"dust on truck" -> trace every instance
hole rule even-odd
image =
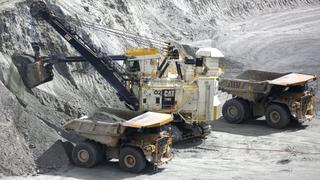
[[[169,133],[162,129],[162,127],[173,120],[172,115],[168,114],[149,112],[143,113],[105,108],[101,108],[91,116],[72,120],[65,123],[64,127],[67,132],[72,132],[78,135],[84,139],[77,143],[72,150],[72,160],[75,165],[82,167],[92,167],[104,160],[119,159],[120,168],[127,171],[137,173],[145,169],[147,162],[156,166],[161,165],[172,159],[170,148],[172,141],[171,135]]]
[[[313,89],[308,86],[310,82],[316,80],[316,76],[296,73],[280,73],[252,70],[248,70],[239,75],[235,78],[221,78],[219,82],[219,89],[224,92],[232,94],[233,98],[227,101],[223,106],[222,113],[225,120],[230,123],[240,123],[248,119],[256,119],[265,116],[268,125],[274,128],[284,128],[292,121],[297,121],[301,123],[312,120],[315,115],[314,109],[315,101],[315,93]]]

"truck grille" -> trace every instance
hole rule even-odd
[[[300,109],[298,113],[298,121],[301,122],[308,121],[312,120],[315,116],[315,109],[316,97],[312,94],[308,94],[302,97],[301,98],[301,105]]]
[[[301,109],[303,114],[305,114],[307,110],[309,102],[310,102],[311,97],[309,96],[305,96],[301,97]]]
[[[160,161],[165,150],[166,150],[169,138],[170,137],[163,137],[159,139],[156,142],[157,149],[156,154],[156,161]]]
[[[307,95],[302,97],[301,98],[301,109],[303,114],[305,115],[311,112],[308,112],[308,107],[311,107],[309,106],[314,105],[314,103],[312,97],[313,96]]]

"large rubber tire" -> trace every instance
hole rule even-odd
[[[72,151],[72,158],[73,162],[76,166],[85,167],[89,168],[94,166],[101,162],[103,159],[103,154],[102,145],[92,141],[84,141],[82,142],[81,142],[74,147]]]
[[[253,107],[252,103],[247,100],[241,99],[240,100],[244,107],[245,111],[245,120],[250,120],[254,119],[253,114],[253,109],[252,105]]]
[[[135,173],[138,173],[145,169],[146,165],[146,160],[144,155],[141,150],[133,147],[125,147],[120,150],[119,163],[120,167],[124,170]]]
[[[286,106],[277,104],[272,104],[267,107],[265,117],[266,115],[266,120],[268,125],[271,127],[279,129],[285,128],[290,122],[290,115],[289,111]]]
[[[234,98],[225,102],[222,108],[222,113],[225,120],[230,123],[237,124],[242,122],[247,118],[246,107],[243,100],[239,98]]]

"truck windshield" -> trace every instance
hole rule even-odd
[[[302,93],[307,90],[308,90],[308,87],[306,83],[304,86],[295,86],[289,87],[288,92],[298,93]]]
[[[126,66],[127,64],[127,69],[132,72],[136,72],[141,70],[140,69],[139,61],[127,61]]]

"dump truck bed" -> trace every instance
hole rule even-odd
[[[119,139],[123,134],[126,128],[149,128],[158,127],[170,122],[173,120],[173,116],[171,114],[167,114],[151,112],[144,112],[146,113],[139,112],[119,110],[112,109],[106,108],[100,108],[99,110],[89,117],[84,117],[79,119],[75,119],[68,122],[64,124],[64,128],[68,131],[72,131],[79,135],[94,141],[102,143],[112,147],[116,146]]]
[[[262,71],[252,70],[248,70],[239,75],[235,78],[221,78],[219,82],[219,89],[224,92],[246,99],[250,101],[258,101],[262,98],[269,94],[273,86],[285,86],[283,87],[289,86],[304,85],[307,81],[315,79],[316,77],[312,75],[301,74],[295,73],[279,73]]]

